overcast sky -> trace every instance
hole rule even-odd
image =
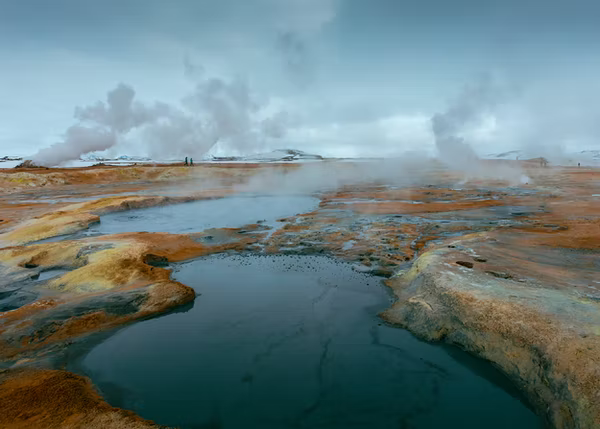
[[[498,102],[464,130],[464,135],[480,155],[525,147],[559,146],[569,150],[600,149],[600,3],[596,0],[197,0],[0,0],[0,154],[27,154],[61,140],[66,129],[75,122],[74,107],[94,104],[121,82],[134,87],[136,100],[151,103],[157,100],[176,105],[194,89],[194,74],[245,81],[262,115],[286,113],[285,133],[262,138],[260,149],[291,147],[333,156],[360,156],[397,154],[411,150],[435,152],[430,120],[435,113],[444,112],[465,86],[487,72],[502,88]],[[123,135],[113,152],[145,152],[144,134]],[[223,139],[213,150],[217,153],[246,150],[239,141],[232,147]]]

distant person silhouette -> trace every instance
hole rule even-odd
[[[578,163],[578,167],[580,167],[580,163]]]
[[[193,160],[193,158],[190,158],[190,166],[193,166],[194,165]]]
[[[187,166],[188,164],[188,157],[185,157],[184,165]]]

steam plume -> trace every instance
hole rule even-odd
[[[221,142],[231,148],[240,149],[259,144],[266,138],[280,138],[285,134],[286,116],[282,111],[267,118],[261,112],[262,106],[254,99],[248,85],[240,79],[227,80],[203,77],[198,79],[193,91],[182,99],[181,106],[177,107],[158,102],[150,105],[135,101],[135,90],[128,85],[120,84],[108,93],[105,102],[100,101],[90,106],[75,108],[76,124],[66,130],[63,141],[41,150],[32,157],[33,162],[41,165],[54,166],[79,157],[87,153],[109,149],[138,130],[150,155],[163,157],[202,156],[216,144]],[[203,74],[203,70],[185,59],[185,72],[188,77],[197,77]]]
[[[468,133],[469,128],[473,128],[480,124],[485,117],[493,113],[494,108],[505,98],[506,91],[494,83],[490,75],[483,75],[474,83],[466,86],[458,97],[445,112],[436,114],[430,119],[436,147],[440,160],[453,170],[463,172],[467,177],[490,178],[498,179],[515,183],[525,183],[530,179],[523,175],[520,168],[511,165],[487,164],[482,161],[464,136]]]
[[[455,101],[445,112],[436,114],[430,119],[437,149],[441,160],[452,168],[461,169],[468,168],[479,161],[479,157],[462,135],[466,127],[472,126],[481,120],[484,115],[497,103],[497,92],[493,86],[489,76],[482,76],[475,84],[466,86]]]
[[[276,48],[281,57],[283,69],[292,83],[301,88],[305,88],[313,83],[315,79],[316,64],[313,47],[316,43],[316,37],[328,23],[334,20],[338,12],[339,0],[286,0],[285,2],[273,1],[272,5],[279,9],[278,24],[278,34],[276,40]]]
[[[109,148],[116,144],[117,139],[115,133],[102,127],[87,127],[79,125],[73,125],[66,130],[65,137],[63,141],[42,149],[35,154],[32,158],[35,164],[52,166],[57,165],[65,161],[78,158],[80,155],[94,151],[104,150]]]
[[[294,84],[302,88],[307,87],[314,79],[313,63],[311,61],[310,55],[306,41],[301,36],[294,32],[290,31],[286,31],[279,35],[277,42],[277,46],[278,50],[282,56],[284,70]]]
[[[48,166],[58,165],[66,161],[78,158],[82,155],[90,152],[106,150],[117,144],[119,137],[136,128],[143,126],[169,114],[169,109],[167,105],[158,103],[151,107],[147,107],[139,103],[134,103],[135,92],[133,88],[124,84],[119,84],[116,88],[108,92],[106,102],[100,101],[93,105],[85,107],[76,107],[74,116],[79,122],[66,130],[63,141],[54,144],[37,152],[32,158],[35,163]]]

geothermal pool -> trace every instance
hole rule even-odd
[[[404,330],[383,325],[376,314],[390,305],[391,299],[387,289],[375,278],[353,271],[349,265],[323,257],[297,256],[213,256],[178,265],[175,275],[176,279],[194,288],[199,295],[194,305],[177,312],[126,327],[90,349],[87,353],[70,364],[70,369],[89,376],[111,405],[131,410],[160,424],[185,428],[441,428],[539,428],[540,420],[518,398],[518,394],[492,366],[456,349],[421,342]]]
[[[273,195],[269,196],[238,195],[234,196],[212,199],[125,211],[102,215],[100,222],[81,232],[40,240],[36,243],[52,242],[93,236],[131,232],[162,232],[183,234],[198,232],[211,228],[238,227],[259,222],[271,228],[271,233],[284,223],[276,221],[279,219],[313,211],[319,206],[320,199],[311,196],[301,195]]]
[[[230,197],[133,210],[117,213],[108,214],[101,217],[101,223],[96,225],[89,229],[89,233],[111,234],[135,231],[180,233],[198,232],[208,228],[237,227],[260,221],[269,226],[276,226],[277,219],[311,211],[317,208],[320,200],[310,196],[235,196]]]

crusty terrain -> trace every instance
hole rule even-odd
[[[62,188],[104,185],[113,185],[117,183],[143,185],[146,181],[161,184],[186,180],[200,181],[205,180],[226,180],[234,178],[245,178],[253,175],[263,167],[259,164],[223,164],[201,164],[194,167],[186,167],[181,164],[149,164],[124,167],[118,166],[100,166],[73,168],[38,168],[0,169],[0,188],[5,193],[14,193],[26,191],[35,188]],[[298,164],[287,164],[279,167],[285,169],[296,169]]]
[[[20,369],[47,360],[89,334],[104,331],[168,311],[195,298],[193,290],[171,279],[167,264],[223,251],[330,255],[354,263],[356,269],[383,277],[398,299],[382,317],[430,341],[448,341],[496,364],[526,395],[534,407],[554,428],[600,428],[600,196],[600,171],[593,169],[528,168],[529,183],[516,186],[488,179],[459,183],[455,175],[440,171],[431,181],[394,188],[382,183],[363,183],[318,193],[322,204],[314,211],[280,220],[283,227],[267,235],[261,225],[249,225],[241,229],[222,229],[187,235],[159,233],[131,233],[34,244],[39,239],[81,231],[107,212],[207,198],[225,197],[238,189],[231,186],[267,167],[275,172],[295,166],[208,167],[201,172],[205,185],[210,171],[223,180],[219,186],[214,182],[200,190],[190,186],[189,168],[166,166],[164,172],[186,171],[185,184],[171,178],[167,189],[161,175],[152,178],[150,172],[164,167],[127,167],[81,170],[88,176],[79,185],[77,196],[94,195],[91,201],[68,202],[73,192],[72,184],[50,184],[19,194],[0,199],[0,215],[8,220],[0,234],[5,247],[0,250],[0,289],[23,294],[22,306],[0,314],[0,360],[13,368],[4,374],[16,383],[39,376]],[[32,411],[32,417],[48,407],[47,420],[68,428],[71,421],[49,404]],[[15,409],[6,422],[34,428],[35,417],[26,421],[17,420],[24,403],[12,398]],[[44,271],[58,268],[69,270],[47,282],[30,281]],[[134,181],[107,184],[100,194],[92,181],[114,180],[117,174]],[[50,170],[32,172],[40,177],[53,174],[80,177],[82,171]],[[37,197],[68,196],[51,203],[31,203]],[[96,421],[96,408],[79,417]],[[148,424],[137,420],[122,420],[127,424]],[[69,398],[56,393],[56,403]],[[41,381],[55,373],[40,373]],[[211,235],[210,245],[203,237]]]
[[[0,313],[0,358],[14,359],[85,334],[117,326],[164,312],[193,300],[195,296],[193,289],[178,282],[170,280],[170,270],[162,267],[168,263],[230,250],[243,250],[257,239],[247,232],[240,234],[235,230],[220,232],[226,239],[211,245],[204,244],[199,240],[203,235],[187,236],[159,233],[134,233],[84,240],[53,242],[28,246],[10,247],[0,250],[0,265],[4,271],[4,285],[17,284],[28,276],[59,267],[70,269],[67,273],[46,282],[39,299],[14,310]],[[24,280],[23,287],[36,287]]]
[[[111,407],[102,399],[94,389],[90,381],[85,378],[65,371],[53,370],[35,370],[0,371],[0,427],[7,429],[42,428],[47,429],[61,428],[72,429],[143,429],[160,427],[135,415],[134,413]]]

